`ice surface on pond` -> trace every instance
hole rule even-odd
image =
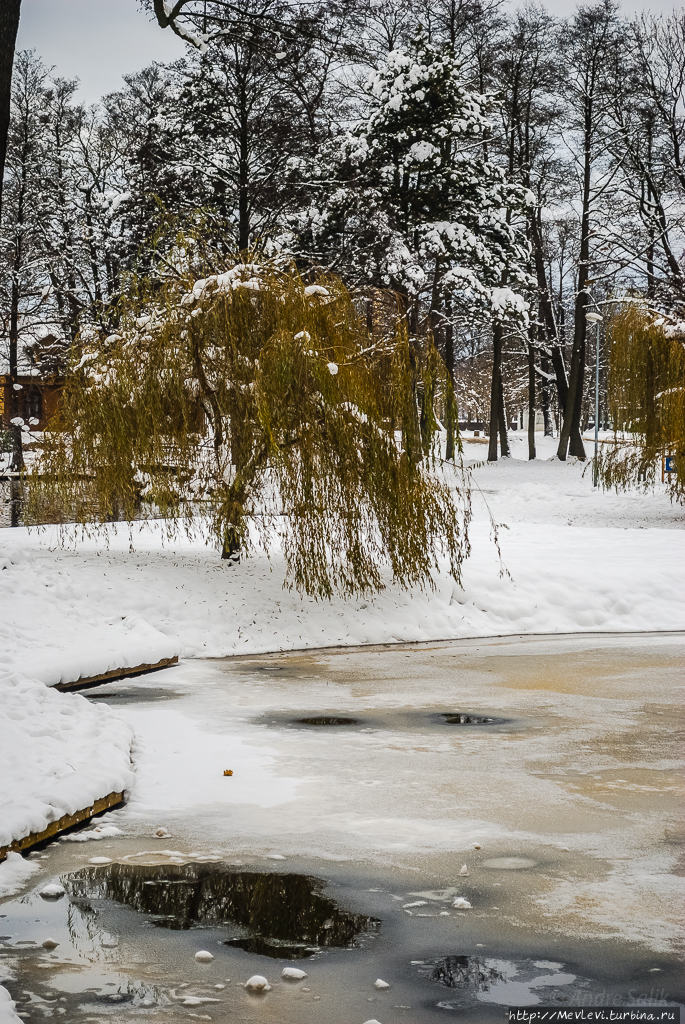
[[[515,639],[395,649],[288,655],[180,665],[166,678],[166,700],[158,700],[162,677],[102,687],[95,698],[105,703],[110,689],[119,695],[117,711],[135,732],[135,784],[126,807],[108,814],[104,823],[122,829],[97,847],[65,842],[49,847],[48,858],[70,863],[69,877],[44,865],[28,902],[16,902],[24,917],[23,931],[9,926],[11,957],[28,965],[37,957],[63,967],[39,975],[68,1000],[72,1024],[124,1002],[134,1010],[166,1006],[172,1019],[204,1005],[186,1000],[222,999],[216,1011],[249,1020],[240,1007],[259,1004],[244,988],[245,980],[256,973],[268,978],[271,990],[262,1005],[289,1024],[348,1024],[374,1013],[387,1022],[386,1005],[410,1005],[421,1024],[442,1007],[496,1013],[506,1004],[535,1005],[588,992],[587,972],[558,943],[623,942],[636,949],[666,952],[678,940],[681,881],[675,872],[681,821],[676,770],[682,755],[673,727],[682,677],[683,640],[671,637]],[[309,931],[278,931],[249,917],[252,904],[271,908],[275,920],[292,905],[296,886],[305,886]],[[307,880],[361,876],[366,879],[350,908],[334,888],[308,886]],[[466,730],[446,725],[443,714],[462,709],[500,723]],[[307,982],[292,984],[281,977],[283,962],[306,959]],[[301,717],[357,719],[342,728],[295,725]],[[505,945],[523,933],[536,938],[527,960]],[[70,890],[62,900],[42,899],[39,891],[59,879]],[[341,914],[382,920],[381,929],[358,930]],[[394,959],[371,958],[386,936]],[[88,866],[89,854],[104,852],[113,864]],[[392,979],[391,993],[372,988],[375,978]],[[201,965],[193,958],[202,948],[216,959]],[[27,965],[18,992],[33,990]],[[451,908],[458,896],[473,906],[463,913]],[[53,952],[40,946],[48,935],[60,944]],[[240,867],[245,903],[235,894]],[[164,950],[176,953],[170,972]],[[645,970],[668,966],[657,958]],[[230,923],[216,918],[229,908]],[[347,934],[359,947],[346,949]]]
[[[600,936],[609,927],[666,950],[680,929],[673,912],[680,883],[671,872],[670,849],[659,842],[665,828],[678,829],[674,767],[681,753],[658,712],[674,705],[684,649],[678,638],[657,637],[479,640],[404,649],[291,655],[180,665],[167,680],[168,701],[144,703],[145,681],[130,685],[136,701],[117,705],[138,736],[136,776],[127,807],[111,817],[125,832],[150,834],[162,819],[180,853],[230,844],[234,856],[311,857],[342,863],[360,858],[406,866],[426,857],[456,887],[444,907],[410,909],[411,914],[448,912],[457,896],[486,914],[538,915],[553,928],[568,927],[582,905],[583,927]],[[456,705],[502,723],[482,729],[456,729],[444,724],[444,713]],[[315,720],[357,720],[341,728],[293,726],[304,717]],[[486,876],[500,888],[486,901],[473,899]],[[636,761],[632,738],[638,730],[650,758]],[[631,793],[630,818],[642,824],[626,828],[627,793]],[[109,687],[102,687],[96,699],[106,701]],[[223,774],[227,763],[235,774],[228,780]],[[469,850],[468,875],[460,874]]]

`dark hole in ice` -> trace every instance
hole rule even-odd
[[[94,693],[87,698],[92,702],[101,702],[109,704],[122,704],[149,703],[175,700],[185,695],[177,691],[160,688],[131,686],[126,688],[121,688],[116,691]]]
[[[273,958],[294,960],[312,957],[319,949],[315,947],[308,946],[302,943],[289,943],[282,940],[267,938],[260,935],[254,935],[243,938],[237,938],[226,940],[225,945],[241,949],[248,952]]]
[[[460,712],[448,712],[441,715],[445,723],[449,725],[478,725],[497,724],[503,720],[492,717]]]
[[[123,992],[109,993],[105,993],[94,990],[85,990],[92,992],[94,998],[96,1002],[102,1002],[107,1004],[112,1003],[133,1002],[136,993],[131,992],[121,993]]]
[[[505,980],[505,975],[493,965],[489,964],[487,960],[481,957],[461,955],[454,955],[440,958],[436,960],[428,975],[430,980],[454,989],[468,989],[481,992],[487,991],[494,982]]]
[[[275,958],[296,959],[310,956],[320,947],[353,948],[360,933],[379,928],[379,919],[344,911],[331,899],[320,892],[323,883],[316,878],[297,874],[268,873],[232,870],[221,864],[137,865],[115,863],[110,865],[84,868],[71,876],[67,883],[70,897],[111,900],[151,916],[152,925],[176,930],[200,927],[240,926],[249,933],[245,936],[230,937],[226,944]]]
[[[338,726],[355,725],[359,724],[359,720],[354,718],[341,717],[335,716],[319,716],[317,717],[311,717],[301,718],[297,720],[298,724],[314,726]]]

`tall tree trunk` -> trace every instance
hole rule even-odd
[[[239,178],[238,199],[238,248],[241,253],[248,249],[250,238],[249,209],[249,196],[248,192],[249,182],[249,122],[245,108],[246,102],[243,97],[243,108],[241,120],[239,145],[240,149],[238,174]]]
[[[585,460],[586,455],[582,439],[582,412],[584,396],[584,389],[586,358],[586,331],[584,330],[579,349],[578,368],[578,384],[575,394],[569,449],[569,455]]]
[[[503,386],[503,376],[501,370],[501,360],[500,362],[500,368],[498,394],[498,421],[500,444],[500,452],[502,457],[509,457],[510,453],[507,430]]]
[[[563,356],[560,345],[552,345],[551,353],[552,362],[555,373],[555,378],[559,407],[563,414],[568,398],[568,381]]]
[[[11,100],[11,84],[14,55],[20,15],[21,0],[0,0],[0,221],[2,214],[2,190],[10,120]]]
[[[574,443],[570,454],[585,459],[584,448],[579,434],[580,412],[582,405],[584,378],[585,346],[585,310],[587,303],[587,294],[579,289],[576,300],[574,338],[567,400],[565,405],[557,455],[560,460],[564,461],[569,451],[569,443],[573,434]]]
[[[655,253],[655,232],[652,214],[653,204],[653,197],[651,185],[652,157],[652,122],[651,117],[648,122],[648,137],[647,161],[650,172],[646,182],[647,200],[647,207],[650,213],[650,218],[648,230],[648,236],[649,240],[646,259],[647,289],[648,300],[653,301],[655,294],[655,269],[654,265]]]
[[[548,377],[545,376],[540,390],[541,396],[541,406],[543,415],[544,429],[544,436],[553,436],[553,425],[550,407],[550,390]],[[541,356],[540,362],[542,371],[545,375],[549,374],[550,364],[549,359],[545,356]]]
[[[222,546],[221,559],[230,561],[233,564],[237,564],[240,562],[241,552],[239,537],[235,528],[231,527],[226,532]]]
[[[22,481],[18,478],[14,477],[9,481],[10,497],[10,526],[15,528],[21,525],[22,488]]]
[[[535,369],[535,348],[533,342],[533,336],[535,329],[534,325],[531,325],[529,334],[528,353],[528,459],[533,461],[536,457],[535,434],[536,398]]]
[[[398,307],[398,324],[403,321],[407,326],[409,344],[408,349],[411,395],[411,400],[404,409],[402,419],[402,444],[409,460],[417,466],[422,460],[423,454],[421,439],[419,405],[421,398],[420,394],[423,384],[419,377],[420,361],[420,354],[418,344],[418,338],[411,331],[414,304],[410,298],[406,289],[398,288],[396,292]]]
[[[445,424],[447,432],[446,451],[446,460],[454,461],[455,449],[455,429],[458,429],[458,407],[454,393],[455,377],[454,367],[455,363],[454,356],[454,327],[451,321],[452,306],[449,297],[445,304],[446,323],[445,330],[445,361],[447,371],[452,388],[452,392],[446,395],[446,420]]]
[[[491,388],[488,461],[498,461],[498,450],[497,439],[498,435],[501,379],[501,364],[503,329],[499,322],[495,322],[493,329],[493,363]]]
[[[87,230],[87,241],[92,281],[93,281],[93,296],[94,300],[100,308],[103,296],[100,275],[100,269],[98,255],[94,240],[92,209],[92,188],[86,192],[85,198],[86,206],[86,213],[85,218]]]
[[[9,342],[9,414],[13,453],[10,468],[14,472],[21,472],[24,468],[22,433],[21,425],[11,421],[19,418],[19,394],[17,379],[18,375],[18,322],[19,292],[18,283],[15,275],[12,282],[11,296]]]
[[[29,155],[29,142],[24,138],[21,154],[21,165],[20,186],[17,197],[15,214],[14,249],[12,264],[12,280],[10,300],[9,347],[9,414],[13,453],[10,467],[13,472],[22,472],[24,468],[22,430],[20,424],[10,422],[19,418],[19,398],[20,392],[17,379],[18,375],[18,331],[20,294],[19,284],[24,255],[23,248],[23,235],[25,204],[27,189],[27,162]]]
[[[559,409],[563,412],[568,402],[568,382],[561,345],[559,329],[555,315],[544,262],[541,222],[539,216],[531,218],[531,238],[538,288],[539,306],[550,351],[555,374]],[[579,434],[577,441],[582,445]],[[544,432],[547,434],[547,425]]]
[[[593,124],[593,105],[592,96],[588,96],[585,104],[584,127],[584,153],[580,247],[574,321],[574,335],[568,393],[557,453],[559,459],[565,462],[571,444],[570,454],[582,459],[586,458],[580,430],[584,385],[586,319],[585,313],[588,302],[587,288],[589,265],[591,164],[591,148]]]
[[[559,437],[559,446],[557,450],[557,457],[564,462],[568,453],[569,440],[571,444],[571,455],[585,460],[585,449],[581,435],[581,412],[583,408],[583,392],[585,384],[585,346],[586,324],[585,313],[588,302],[587,286],[588,278],[588,264],[590,252],[590,160],[589,141],[586,141],[585,176],[583,194],[583,216],[581,222],[581,253],[577,270],[577,288],[573,321],[573,347],[571,351],[571,364],[568,382],[568,391],[564,405],[564,416]]]

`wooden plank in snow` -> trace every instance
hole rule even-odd
[[[154,664],[142,664],[133,667],[113,669],[107,672],[87,677],[81,677],[77,680],[55,684],[54,689],[62,691],[69,691],[78,690],[129,677],[133,677],[159,670],[178,663],[178,655],[170,658],[164,658]]]
[[[92,817],[97,814],[123,803],[124,797],[124,792],[114,792],[96,801],[90,806],[73,814],[63,816],[58,820],[49,824],[46,829],[38,833],[31,833],[22,839],[15,840],[7,846],[0,847],[0,861],[4,860],[9,852],[19,852],[27,849],[54,836],[63,831]]]

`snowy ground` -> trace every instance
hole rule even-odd
[[[290,854],[302,851],[288,839],[290,809],[322,800],[330,780],[312,746],[292,771],[291,739],[265,738],[263,724],[248,727],[237,690],[234,729],[210,727],[217,673],[188,664],[136,684],[176,698],[179,686],[196,695],[180,715],[180,704],[140,706],[140,713],[48,689],[54,683],[179,654],[186,659],[313,648],[485,636],[685,630],[683,510],[673,507],[664,493],[615,495],[594,491],[585,465],[550,461],[556,442],[537,436],[539,460],[528,464],[525,436],[513,434],[513,458],[475,469],[473,554],[465,566],[463,588],[437,573],[434,591],[405,593],[391,586],[370,600],[315,602],[283,589],[282,559],[260,555],[231,568],[201,542],[164,543],[157,524],[134,526],[132,551],[127,527],[108,526],[106,540],[61,548],[55,531],[0,530],[0,644],[2,648],[0,731],[0,844],[118,789],[128,788],[131,799],[123,818],[134,831],[180,816],[189,820],[225,797],[223,776],[215,776],[218,763],[237,768],[230,798],[230,821],[267,855],[277,838]],[[467,787],[471,796],[453,813],[421,795],[429,814],[407,811],[404,822],[373,807],[374,766],[368,762],[369,806],[354,800],[346,814],[332,816],[316,805],[323,832],[304,841],[321,857],[395,855],[407,865],[413,856],[453,854],[478,835],[494,847],[550,845],[553,831],[583,863],[582,884],[544,885],[538,894],[540,914],[571,920],[574,906],[596,906],[596,913],[581,913],[582,927],[602,932],[612,915],[637,939],[641,929],[654,948],[667,949],[674,938],[670,866],[649,849],[650,823],[617,822],[607,838],[584,826],[574,830],[573,814],[591,822],[598,796],[583,781],[575,795],[545,782],[540,793],[524,787],[488,816],[477,795],[498,790],[475,763]],[[613,731],[638,727],[636,696],[612,696],[613,704],[592,693],[543,701],[545,714],[585,716],[595,739],[602,739],[602,714]],[[668,784],[643,775],[644,761],[614,766],[607,748],[600,788],[625,787],[633,793],[670,792]],[[450,749],[428,742],[437,772],[453,778]],[[404,705],[448,700],[440,687],[412,697],[409,673]],[[500,523],[504,575],[490,536],[489,513]],[[555,809],[541,833],[533,814],[552,795]],[[378,739],[362,730],[355,741],[373,761]],[[585,867],[597,856],[608,857],[614,866],[591,878]],[[486,460],[487,447],[474,438],[465,445],[469,460]],[[554,774],[554,746],[540,739],[543,769]],[[27,880],[5,863],[5,892]],[[616,917],[626,886],[640,895]],[[635,849],[622,867],[620,848],[628,834]],[[397,751],[422,750],[413,738],[403,738]],[[341,805],[346,767],[337,767]],[[130,774],[129,750],[134,734],[134,777]],[[590,762],[570,772],[590,777]],[[510,746],[504,738],[497,757],[506,759]],[[518,710],[537,706],[534,692]],[[478,688],[456,694],[476,701]]]
[[[282,588],[283,566],[280,556],[255,555],[236,567],[221,562],[215,550],[200,541],[164,542],[158,523],[134,525],[132,539],[125,524],[108,527],[105,538],[83,541],[71,548],[59,547],[55,528],[0,530],[0,644],[2,651],[3,712],[0,721],[0,749],[12,791],[4,795],[0,845],[45,823],[125,785],[126,730],[101,708],[98,716],[84,697],[49,694],[40,687],[179,654],[186,658],[313,648],[513,634],[685,630],[685,598],[681,572],[685,559],[682,510],[672,507],[665,493],[615,495],[594,491],[583,464],[512,458],[475,469],[473,553],[464,568],[463,588],[438,572],[434,590],[405,592],[391,585],[374,598],[317,602]],[[499,523],[504,573],[491,537],[488,509]],[[473,440],[465,445],[471,462],[486,454],[486,447]],[[527,453],[525,436],[512,435],[513,455]],[[556,442],[538,436],[539,455],[550,456]],[[87,769],[97,750],[97,772]],[[36,796],[30,808],[25,801],[30,789]]]
[[[680,571],[685,559],[684,515],[663,493],[618,495],[594,491],[582,464],[510,459],[477,469],[472,555],[465,565],[463,590],[444,574],[436,574],[434,591],[408,593],[391,586],[370,600],[317,602],[282,588],[283,568],[280,557],[259,555],[231,568],[201,541],[164,544],[157,524],[134,524],[132,553],[128,529],[122,524],[107,529],[107,545],[86,540],[71,550],[58,548],[56,531],[5,530],[0,536],[3,587],[0,597],[0,637],[8,673],[53,683],[178,654],[186,657],[429,639],[512,634],[685,629],[685,602]],[[491,537],[486,503],[497,522],[507,524],[500,532],[503,560],[509,575],[503,575]],[[513,435],[512,450],[525,454],[525,438]],[[486,447],[467,443],[468,455],[486,455]],[[553,450],[554,440],[539,438],[539,448]]]
[[[0,713],[0,776],[2,788],[0,792],[0,846],[4,846],[33,832],[40,833],[53,821],[86,808],[96,800],[115,792],[121,792],[129,788],[133,780],[130,764],[130,750],[134,732],[107,708],[96,706],[78,694],[63,694],[45,687],[40,681],[9,677],[0,682],[2,705]]]

